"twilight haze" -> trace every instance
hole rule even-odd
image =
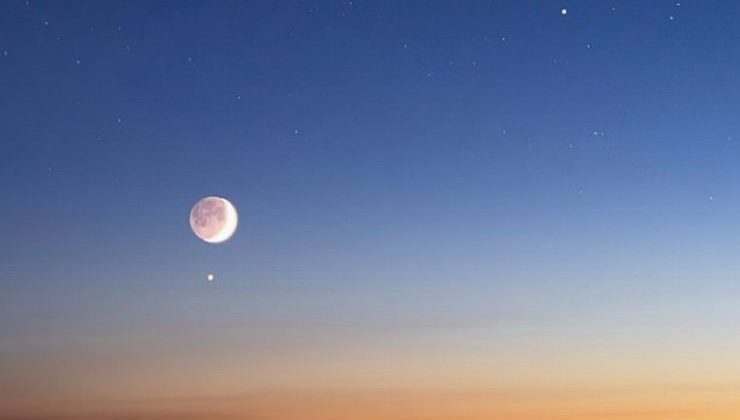
[[[0,419],[375,420],[655,420],[740,419],[740,117],[740,4],[728,1],[520,1],[57,1],[0,1],[0,195],[3,201],[0,229]],[[228,197],[241,215],[238,232],[227,242],[210,245],[192,234],[188,217],[193,204],[205,196]]]

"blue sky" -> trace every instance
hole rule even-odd
[[[298,358],[316,336],[323,346],[387,334],[443,337],[516,330],[531,331],[539,347],[565,340],[588,340],[594,328],[615,340],[635,328],[674,339],[672,325],[690,325],[708,333],[708,348],[719,349],[724,334],[708,327],[734,323],[738,238],[740,124],[737,119],[738,7],[730,2],[589,2],[243,2],[12,2],[0,3],[0,196],[4,197],[0,254],[0,341],[14,344],[0,350],[0,373],[14,371],[27,351],[50,364],[57,347],[90,352],[85,342],[112,335],[147,348],[151,358],[164,357],[155,341],[176,343],[184,337],[266,347],[286,339]],[[237,206],[242,221],[234,239],[222,245],[204,244],[191,233],[186,219],[191,205],[206,195],[226,196]],[[0,383],[11,390],[24,375]],[[208,272],[216,273],[215,284],[204,281]],[[268,338],[250,333],[269,329]]]

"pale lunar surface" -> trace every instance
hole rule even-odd
[[[191,210],[190,215],[190,226],[195,235],[204,241],[210,243],[220,243],[226,241],[233,235],[236,230],[238,222],[238,216],[235,207],[227,200],[220,197],[210,196],[202,199],[195,204]]]

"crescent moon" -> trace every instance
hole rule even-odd
[[[190,225],[194,234],[205,242],[214,244],[224,242],[231,238],[238,226],[238,214],[233,204],[226,199],[221,197],[209,196],[198,201],[192,208],[190,214]]]

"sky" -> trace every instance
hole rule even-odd
[[[740,282],[740,168],[740,82],[740,5],[729,1],[366,1],[11,1],[0,2],[0,268],[0,419],[377,420],[625,420],[740,419]],[[209,194],[228,198],[239,210],[239,228],[228,242],[211,245],[195,237],[187,221],[191,206]]]

